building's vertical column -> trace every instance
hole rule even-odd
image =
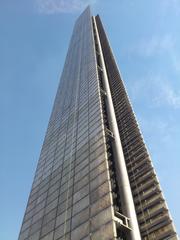
[[[120,191],[121,197],[121,202],[123,214],[124,214],[130,218],[130,224],[132,229],[129,233],[131,240],[141,240],[135,209],[131,191],[129,180],[126,167],[122,148],[119,133],[115,115],[112,99],[109,85],[108,80],[103,54],[100,41],[97,27],[95,18],[93,16],[94,27],[95,25],[95,31],[97,38],[98,50],[99,50],[101,66],[103,71],[103,82],[107,96],[107,102],[106,100],[108,116],[110,127],[112,131],[114,136],[114,140],[113,147],[115,160],[116,170],[118,174],[118,186]]]

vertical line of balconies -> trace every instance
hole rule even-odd
[[[113,205],[114,213],[116,219],[117,235],[117,240],[127,240],[126,235],[127,231],[131,231],[130,227],[129,218],[128,218],[122,214],[121,203],[120,195],[117,182],[116,171],[115,165],[113,157],[113,145],[114,137],[112,132],[110,129],[110,125],[108,119],[108,114],[106,104],[107,99],[106,98],[106,92],[104,88],[103,81],[103,72],[101,64],[99,50],[98,48],[96,32],[94,30],[94,35],[96,54],[97,65],[99,82],[101,98],[101,104],[103,116],[103,120],[105,132],[106,147],[107,153],[108,162],[110,179],[112,192]],[[93,26],[94,28],[94,24],[93,22]]]
[[[130,103],[124,86],[122,81],[106,36],[101,22],[99,17],[96,17],[97,23],[105,58],[104,57],[108,76],[110,80],[109,84],[111,89],[111,93],[115,111],[117,121],[123,149],[125,159],[134,200],[135,207],[142,238],[145,240],[162,240],[171,237],[173,239],[177,239],[175,231],[164,199],[160,189],[158,181],[145,145],[144,143]]]

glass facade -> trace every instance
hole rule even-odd
[[[113,238],[114,233],[113,229],[114,225],[112,221],[112,208],[110,190],[111,192],[106,153],[105,135],[102,117],[102,112],[99,86],[91,18],[89,7],[80,17],[76,22],[71,40],[53,109],[36,171],[21,230],[19,240],[33,240],[40,239],[44,240],[71,239],[75,240],[84,239],[102,239]],[[104,237],[104,232],[105,228],[107,233],[107,237]]]
[[[103,80],[104,75],[101,63],[102,54],[100,55],[94,27],[89,7],[87,8],[77,20],[74,28],[59,86],[42,148],[23,221],[18,240],[83,240],[140,239],[132,237],[131,219],[125,213],[122,201],[123,197],[119,187],[119,178],[116,169],[114,149],[114,136],[108,116],[106,91]],[[108,58],[113,57],[102,26],[100,19],[96,17],[97,24],[107,70],[117,122],[128,172],[132,194],[141,233],[142,239],[166,239],[157,237],[158,231],[163,233],[165,237],[175,234],[173,227],[152,166],[146,152],[142,154],[141,150],[144,146],[143,139],[140,145],[135,144],[141,137],[138,129],[136,134],[132,129],[137,127],[132,110],[121,82],[114,78],[112,67],[117,68],[114,62]],[[169,222],[158,228],[151,231],[148,226],[155,220],[164,218],[165,215]],[[160,199],[151,207],[147,208],[155,199]],[[140,170],[147,167],[149,162],[150,169],[144,172]],[[116,84],[116,80],[122,85],[120,89]],[[169,235],[165,235],[169,230]],[[134,153],[133,157],[130,152]]]

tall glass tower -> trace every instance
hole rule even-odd
[[[161,191],[158,180],[141,134],[113,55],[99,16],[92,17],[88,7],[78,19],[75,25],[65,63],[49,123],[36,171],[23,221],[20,233],[19,240],[120,240],[160,240],[169,239],[174,240],[178,238]]]

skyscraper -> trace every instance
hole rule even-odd
[[[92,17],[88,7],[78,19],[75,25],[65,63],[45,138],[41,152],[33,183],[18,240],[110,240],[115,239],[138,240],[142,239],[149,240],[178,239],[154,170],[136,120],[124,86],[99,16]]]

